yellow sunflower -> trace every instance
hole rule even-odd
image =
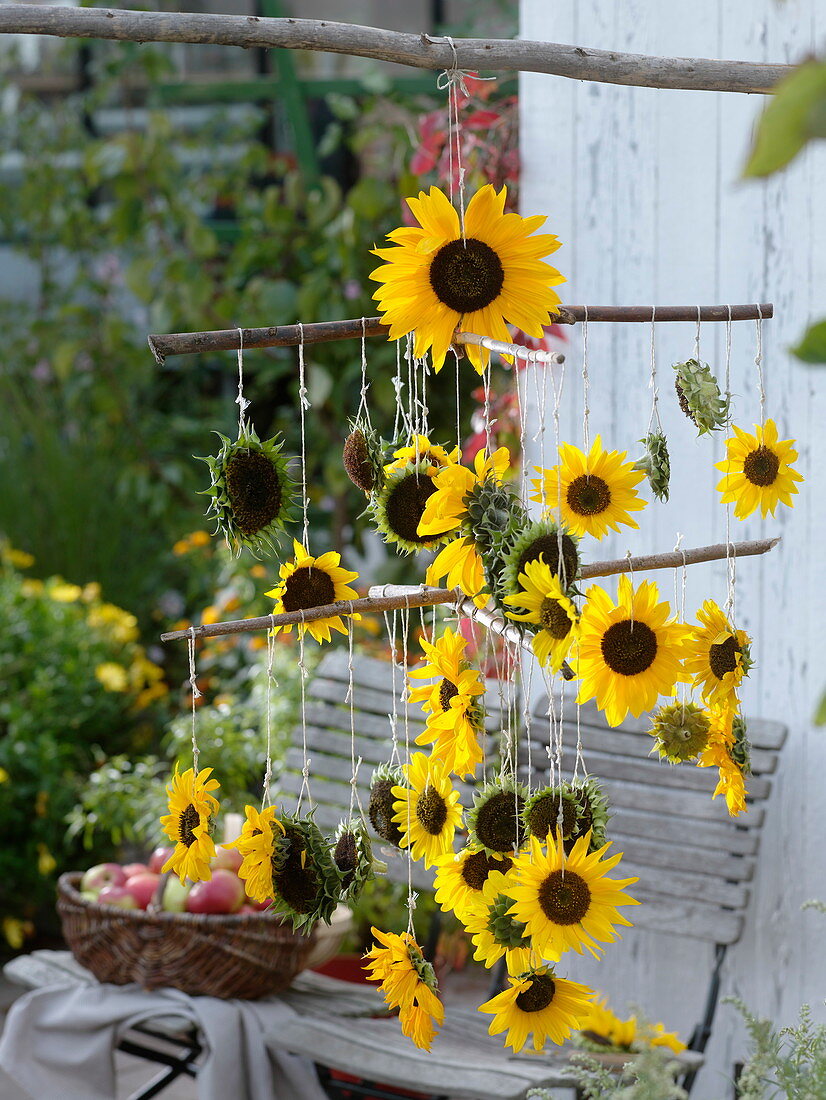
[[[513,867],[513,859],[505,854],[494,854],[466,847],[457,854],[449,853],[435,860],[436,869],[434,881],[435,899],[443,911],[453,911],[460,920],[481,901],[484,886],[491,872],[500,871],[505,874]]]
[[[734,435],[726,440],[727,456],[715,466],[726,474],[717,485],[724,503],[736,502],[735,517],[745,519],[760,507],[763,518],[770,512],[773,516],[779,502],[792,507],[791,496],[799,493],[795,483],[805,480],[790,465],[797,460],[798,454],[793,445],[796,440],[779,440],[776,425],[771,418],[762,426],[756,424],[753,436],[732,424]]]
[[[584,985],[559,978],[549,967],[538,967],[518,977],[510,977],[511,986],[480,1006],[479,1011],[495,1015],[489,1027],[489,1034],[494,1035],[507,1032],[505,1043],[517,1053],[521,1051],[532,1032],[534,1051],[542,1050],[548,1037],[556,1044],[561,1044],[576,1030],[589,1010],[593,991]]]
[[[743,719],[728,707],[713,709],[710,713],[710,732],[708,744],[697,763],[701,767],[718,767],[718,783],[712,796],[724,795],[730,816],[736,816],[747,811],[746,798],[745,774],[749,769],[747,748],[743,743],[745,739]],[[735,732],[735,724],[742,732],[742,738],[738,738]]]
[[[389,1008],[400,1008],[399,1016],[403,1034],[412,1039],[418,1048],[429,1050],[435,1033],[435,1025],[444,1023],[444,1008],[439,999],[436,978],[431,964],[425,960],[421,950],[410,933],[384,933],[374,927],[370,930],[381,946],[374,945],[365,957],[369,960],[365,966],[369,980],[378,981]]]
[[[603,998],[592,1005],[589,1014],[581,1021],[579,1039],[585,1040],[584,1045],[591,1049],[604,1051],[608,1047],[625,1051],[637,1051],[646,1047],[667,1047],[678,1054],[685,1050],[686,1046],[674,1032],[668,1033],[661,1022],[654,1024],[644,1024],[638,1028],[636,1016],[625,1019],[619,1018],[608,1006]]]
[[[530,849],[517,857],[512,873],[515,883],[508,888],[515,902],[508,912],[525,925],[535,949],[544,958],[555,962],[567,950],[574,950],[581,954],[584,946],[597,958],[603,950],[595,941],[612,942],[617,938],[613,925],[631,926],[631,922],[617,911],[618,906],[639,904],[622,890],[637,881],[635,877],[616,881],[605,876],[621,861],[622,853],[603,859],[611,842],[589,855],[590,831],[575,843],[569,855],[565,854],[562,838],[555,841],[549,833],[546,850],[534,837],[530,837]]]
[[[483,563],[473,536],[473,523],[470,511],[475,501],[481,502],[482,495],[499,489],[505,473],[510,467],[510,452],[505,446],[488,456],[481,450],[475,457],[473,470],[453,462],[435,474],[433,480],[436,490],[427,500],[418,528],[420,536],[456,531],[457,536],[442,549],[427,571],[426,580],[427,584],[437,584],[446,575],[448,587],[458,587],[482,607],[487,601]]]
[[[660,602],[656,584],[644,580],[635,591],[627,575],[619,578],[617,604],[596,584],[588,590],[579,628],[578,652],[574,664],[581,683],[577,703],[594,698],[611,726],[619,725],[630,711],[635,717],[653,707],[659,695],[672,695],[676,682],[688,679],[682,665],[686,627],[669,616],[670,608],[667,602]]]
[[[358,577],[358,573],[340,568],[341,557],[337,552],[330,551],[318,557],[312,557],[301,543],[294,539],[294,560],[280,566],[280,583],[265,594],[275,600],[274,615],[322,606],[336,602],[357,599],[359,594],[348,583]],[[348,631],[339,615],[296,625],[301,635],[307,630],[317,642],[330,641],[332,628],[346,635]],[[274,627],[274,633],[291,632],[292,624]],[[358,621],[362,617],[356,613],[351,618]]]
[[[693,629],[686,639],[685,667],[706,703],[715,707],[736,708],[738,701],[737,690],[753,664],[750,654],[750,638],[745,631],[735,629],[717,603],[709,598],[697,612],[700,625]]]
[[[486,968],[491,968],[500,958],[505,957],[508,974],[514,975],[521,974],[528,970],[534,961],[532,943],[524,925],[507,913],[513,903],[509,890],[512,880],[508,874],[494,870],[489,875],[483,888],[481,900],[472,903],[461,918],[466,931],[470,935],[475,948],[474,959],[483,962]]]
[[[254,900],[260,902],[271,900],[274,894],[272,861],[276,836],[285,834],[285,830],[278,818],[275,807],[269,806],[259,812],[254,807],[246,805],[245,810],[246,819],[240,836],[234,841],[221,845],[226,848],[237,849],[243,856],[242,863],[237,873],[244,882],[247,895]]]
[[[542,216],[524,218],[514,213],[504,213],[506,188],[497,193],[491,185],[483,186],[467,205],[463,238],[457,213],[444,193],[435,187],[406,202],[418,226],[397,228],[387,235],[392,247],[372,249],[385,262],[370,274],[370,278],[381,284],[373,296],[389,329],[389,339],[396,340],[415,330],[415,356],[420,359],[430,347],[435,371],[440,370],[457,327],[509,343],[508,321],[532,336],[543,336],[543,326],[550,324],[550,312],[561,300],[552,288],[565,280],[561,274],[542,260],[560,246],[555,235],[533,233],[547,220]],[[480,374],[489,361],[489,353],[481,347],[467,346],[467,354]]]
[[[455,830],[462,822],[462,808],[459,802],[460,792],[453,789],[448,775],[441,761],[430,759],[423,753],[414,753],[410,764],[402,766],[409,786],[394,786],[391,791],[395,797],[393,819],[402,833],[400,848],[410,848],[413,859],[423,858],[425,867],[431,867],[437,858],[452,849]]]
[[[629,513],[643,509],[647,502],[638,496],[636,486],[646,477],[643,471],[635,470],[633,462],[627,460],[626,452],[603,450],[600,436],[596,436],[588,455],[572,444],[562,443],[559,448],[560,464],[550,469],[536,468],[541,477],[531,480],[536,492],[532,498],[550,509],[560,509],[561,519],[572,533],[578,535],[589,534],[600,540],[611,528],[619,532],[621,525],[639,528]]]
[[[554,673],[558,673],[577,637],[579,616],[575,604],[565,595],[558,578],[543,559],[527,562],[524,572],[519,574],[520,591],[504,598],[503,602],[508,605],[527,609],[526,613],[520,614],[511,611],[505,612],[509,618],[537,624],[541,628],[533,635],[531,643],[533,652],[543,667],[549,665]]]
[[[385,476],[405,468],[410,462],[419,464],[427,474],[432,476],[440,469],[460,462],[460,451],[458,447],[454,447],[451,451],[440,445],[431,443],[426,435],[416,434],[411,445],[398,448],[393,453],[393,461],[384,465]]]
[[[213,821],[219,807],[218,801],[210,792],[219,789],[218,781],[210,778],[213,768],[202,769],[197,775],[191,768],[179,775],[177,763],[171,785],[167,787],[169,814],[161,817],[160,823],[166,836],[175,843],[175,850],[162,868],[162,872],[174,871],[183,884],[187,878],[194,882],[212,879],[210,861],[215,854],[215,846],[210,834]]]
[[[433,744],[432,758],[442,760],[447,770],[462,778],[473,776],[484,755],[480,739],[484,733],[484,713],[478,699],[485,691],[479,672],[471,667],[463,656],[467,641],[448,627],[434,645],[423,639],[421,643],[428,660],[424,667],[411,670],[408,674],[414,679],[439,677],[435,684],[418,687],[410,691],[410,701],[422,703],[423,710],[428,714],[425,731],[416,739],[416,744]]]

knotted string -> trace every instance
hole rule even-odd
[[[249,406],[249,402],[244,398],[243,389],[243,352],[244,330],[238,326],[239,340],[239,345],[237,354],[238,364],[238,388],[237,392],[236,403],[239,407],[239,420],[238,433],[240,439],[244,433],[246,422],[245,416],[246,410]]]

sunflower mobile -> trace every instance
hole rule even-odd
[[[294,633],[301,667],[306,641],[327,644],[336,632],[349,641],[352,700],[352,621],[364,613],[390,613],[408,627],[411,609],[448,604],[486,631],[504,637],[515,670],[530,652],[550,687],[553,677],[574,681],[576,707],[593,700],[611,727],[651,711],[651,750],[670,766],[714,767],[730,814],[745,812],[750,743],[740,708],[741,686],[752,665],[751,638],[733,622],[735,570],[729,567],[726,605],[707,597],[693,623],[661,597],[657,583],[633,580],[633,573],[764,553],[778,540],[735,542],[613,562],[586,561],[593,540],[638,527],[648,503],[641,490],[646,483],[656,501],[669,498],[670,458],[659,415],[657,386],[641,459],[585,435],[585,447],[557,439],[556,462],[515,483],[509,448],[483,446],[469,465],[461,462],[461,441],[430,438],[427,400],[446,400],[455,388],[438,378],[451,354],[458,372],[463,351],[488,390],[494,352],[507,363],[559,364],[563,356],[512,343],[510,325],[539,340],[552,323],[646,320],[655,321],[697,321],[695,356],[675,366],[675,398],[702,437],[728,432],[718,492],[737,520],[792,504],[799,480],[793,440],[783,440],[763,406],[753,434],[733,424],[727,355],[724,389],[698,354],[700,321],[756,320],[758,339],[772,306],[563,308],[556,290],[564,277],[545,260],[560,246],[556,235],[538,232],[546,218],[506,212],[506,190],[486,185],[459,207],[437,187],[406,200],[413,223],[391,231],[373,274],[381,317],[257,330],[149,338],[157,356],[208,346],[239,349],[239,438],[208,460],[210,510],[229,545],[262,554],[276,548],[299,495],[304,529],[279,567],[271,616],[171,632],[163,640],[188,639],[193,683],[196,637],[253,630]],[[467,639],[448,625],[426,629],[423,615],[422,664],[410,671],[409,703],[422,709],[424,732],[400,745],[398,714],[390,715],[393,755],[372,773],[367,806],[358,798],[354,721],[350,810],[331,836],[314,823],[304,720],[303,781],[295,810],[272,802],[267,748],[261,808],[248,806],[238,848],[249,897],[269,904],[300,930],[329,919],[339,901],[352,901],[382,865],[373,857],[371,835],[433,871],[436,902],[459,918],[486,968],[503,961],[508,979],[478,1009],[491,1017],[489,1031],[515,1051],[561,1043],[578,1031],[605,1036],[609,1011],[595,1003],[595,992],[566,975],[569,959],[586,951],[598,959],[632,922],[634,877],[622,875],[622,852],[611,852],[610,807],[597,776],[561,774],[562,720],[550,714],[548,784],[532,791],[519,781],[516,675],[501,680],[503,728],[493,739],[486,731],[485,680],[468,656]],[[424,585],[373,589],[360,598],[337,551],[312,552],[306,519],[304,344],[311,340],[374,335],[398,341],[397,421],[385,434],[371,424],[364,353],[361,403],[343,447],[342,462],[389,554],[431,554]],[[429,1050],[445,1014],[433,968],[416,939],[411,872],[407,929],[375,929],[365,966],[413,1044]],[[269,341],[297,344],[302,448],[298,473],[276,437],[261,444],[243,418],[241,348]],[[210,768],[199,771],[193,708],[193,768],[173,778],[164,829],[177,848],[167,865],[184,878],[208,877],[218,786]],[[632,1023],[612,1020],[611,1043],[633,1045]],[[461,805],[459,782],[475,783],[473,806]],[[584,582],[619,573],[616,587]],[[526,415],[517,382],[521,439]]]

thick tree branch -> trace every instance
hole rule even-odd
[[[769,93],[793,66],[722,60],[659,57],[598,50],[563,44],[512,40],[457,39],[453,50],[446,39],[329,21],[238,16],[19,5],[0,5],[0,32],[134,41],[232,45],[244,48],[287,48],[348,54],[398,63],[421,69],[442,70],[458,65],[461,69],[476,71],[529,71],[598,82],[659,88]]]
[[[734,321],[773,317],[772,303],[759,304],[700,306],[560,306],[552,319],[555,323],[574,324],[585,320],[589,322],[638,323],[657,321]],[[247,349],[280,346],[294,346],[302,342],[306,345],[365,336],[387,336],[388,328],[378,317],[333,321],[243,329],[243,347]],[[157,362],[162,365],[166,358],[182,354],[234,350],[239,349],[240,333],[238,328],[186,333],[152,334],[146,338]],[[465,332],[457,338],[457,343],[478,343],[481,337]],[[529,357],[542,361],[542,354]]]
[[[161,641],[182,640],[191,637],[209,637],[250,632],[337,616],[455,603],[459,609],[477,618],[487,627],[501,634],[507,622],[498,612],[478,611],[460,590],[432,588],[425,585],[409,586],[388,585],[371,588],[368,597],[293,612],[191,627],[162,634]],[[713,545],[655,555],[632,557],[583,565],[581,571],[582,580],[614,574],[668,568],[736,557],[752,556],[767,553],[779,543],[779,537],[745,542]]]

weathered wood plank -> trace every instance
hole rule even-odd
[[[668,932],[716,943],[731,944],[738,941],[742,933],[744,918],[738,913],[708,906],[693,904],[689,901],[682,902],[653,895],[640,894],[641,905],[634,910],[632,918],[635,926],[659,933]]]
[[[618,727],[609,727],[602,712],[598,709],[593,701],[588,701],[580,706],[580,724],[592,726],[596,729],[608,732],[623,731],[646,735],[651,725],[650,716],[645,714],[637,718],[629,714]],[[772,751],[777,751],[782,748],[788,733],[788,728],[780,722],[746,716],[749,738],[756,748]],[[546,696],[539,698],[533,709],[533,716],[538,720],[547,722],[548,700]],[[564,706],[564,718],[572,721],[576,711],[575,695],[566,698]]]
[[[627,757],[635,760],[648,761],[659,764],[659,758],[651,755],[653,741],[649,734],[581,723],[579,733],[584,754],[596,752],[606,755]],[[752,752],[752,770],[755,775],[772,774],[776,770],[778,755],[777,751],[755,748]],[[531,728],[531,751],[534,758],[546,749],[549,739],[546,721],[544,732],[535,723]],[[577,742],[577,729],[575,723],[564,722],[562,732],[563,745],[574,747]],[[523,754],[527,751],[524,739],[521,744]],[[589,763],[588,755],[585,763]]]
[[[710,798],[718,780],[717,770],[713,768],[699,768],[694,765],[672,765],[653,758],[630,759],[605,753],[589,752],[585,758],[589,771],[599,779],[641,783],[653,790],[661,790],[666,798],[673,790],[687,790],[700,792]],[[771,784],[768,779],[755,775],[747,777],[746,785],[749,796],[754,801],[764,801],[770,794]],[[532,762],[534,769],[531,779],[532,787],[547,784],[549,766],[547,757],[532,753]],[[563,769],[572,774],[576,758],[573,744],[569,743],[562,756]]]
[[[686,871],[681,863],[679,868],[665,869],[638,864],[626,850],[625,856],[615,873],[623,878],[635,876],[640,882],[628,889],[633,897],[643,893],[680,899],[690,899],[707,905],[717,905],[734,910],[743,910],[747,904],[750,894],[749,888],[741,883],[730,882],[713,873],[702,874]]]
[[[682,848],[686,845],[689,832],[684,821],[635,811],[627,807],[623,807],[610,818],[609,835],[614,836],[620,833],[625,836],[647,838]],[[737,855],[754,855],[759,845],[759,833],[755,830],[746,830],[729,818],[728,822],[693,821],[690,826],[690,842],[692,847],[701,851],[705,848],[727,851]]]

